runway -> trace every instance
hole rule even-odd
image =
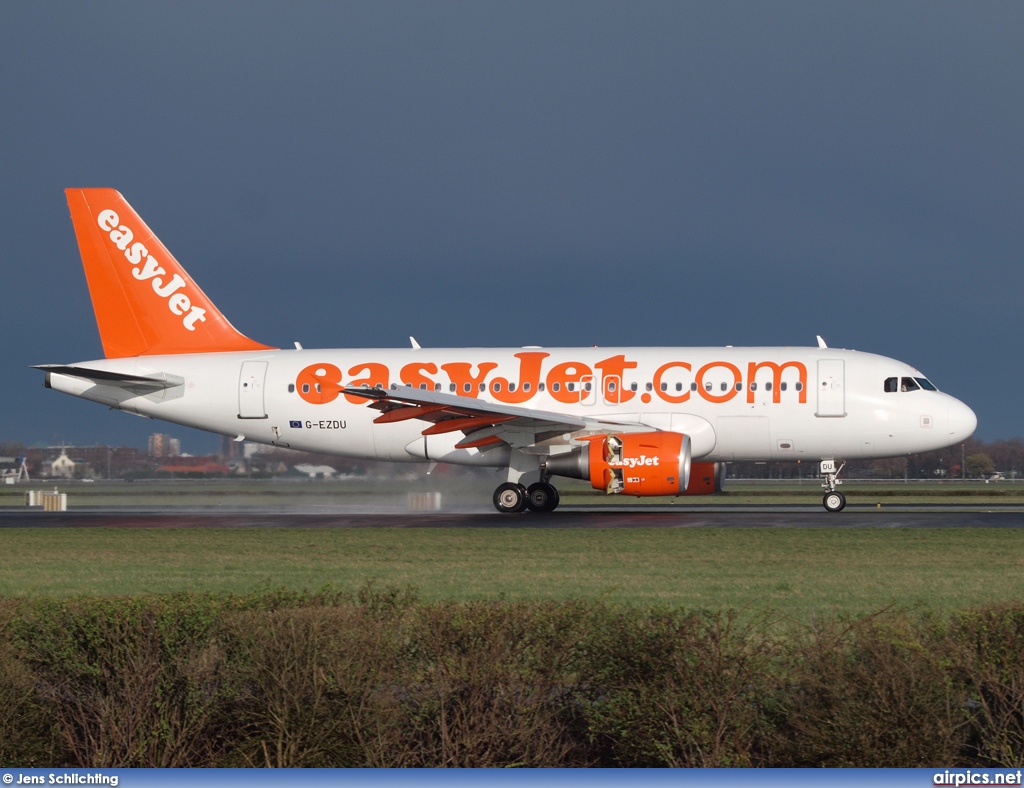
[[[267,509],[206,507],[94,508],[84,507],[58,513],[15,507],[0,509],[0,528],[447,528],[928,528],[1024,528],[1024,508],[1017,506],[984,506],[850,505],[841,513],[828,513],[816,505],[744,506],[566,506],[551,514],[503,515],[493,511],[412,512],[391,508],[317,506]]]

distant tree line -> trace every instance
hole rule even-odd
[[[941,450],[913,455],[869,461],[848,461],[843,471],[845,478],[910,479],[934,479],[988,478],[998,471],[1008,480],[1024,478],[1024,436],[988,442],[975,439]],[[333,455],[321,455],[269,447],[250,462],[249,476],[271,476],[273,467],[306,463],[330,466],[339,472],[354,475],[386,476],[398,472],[406,473],[415,466],[382,462],[357,460]],[[156,475],[156,463],[141,450],[131,447],[93,446],[74,449],[80,454],[85,454],[96,476],[103,479],[108,473],[112,479]],[[733,462],[729,464],[729,476],[734,478],[783,479],[813,478],[817,476],[816,458],[798,462]],[[14,457],[26,453],[30,472],[37,476],[41,463],[54,452],[50,449],[30,448],[16,442],[0,441],[0,457]],[[444,473],[447,466],[441,465],[436,472]]]
[[[843,471],[845,478],[909,479],[971,479],[988,478],[998,471],[1008,480],[1024,478],[1024,437],[987,442],[975,439],[945,449],[907,456],[875,460],[848,461]],[[729,476],[735,478],[773,478],[792,479],[816,477],[818,468],[817,459],[812,459],[802,462],[735,462],[729,464]]]

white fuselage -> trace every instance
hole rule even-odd
[[[454,449],[462,434],[422,437],[426,423],[417,419],[375,425],[379,413],[365,399],[330,390],[330,385],[391,387],[406,385],[548,412],[689,434],[695,461],[860,459],[903,455],[945,447],[970,437],[977,422],[971,409],[950,395],[925,389],[885,391],[886,379],[923,378],[920,372],[901,362],[873,354],[827,348],[594,348],[289,350],[144,356],[83,362],[82,367],[144,377],[165,375],[176,384],[151,394],[56,372],[48,376],[51,388],[137,414],[257,442],[313,452],[392,461],[443,461],[468,465],[508,466],[510,449]],[[573,441],[569,435],[549,437],[536,451],[556,453]]]

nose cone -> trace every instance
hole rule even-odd
[[[971,437],[977,426],[977,417],[971,408],[958,400],[953,399],[949,404],[948,413],[948,421],[949,439],[951,444],[961,442]]]

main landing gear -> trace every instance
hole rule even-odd
[[[541,481],[532,484],[528,487],[518,483],[508,482],[499,485],[495,491],[492,499],[495,507],[499,512],[509,514],[522,512],[527,509],[534,512],[542,513],[551,512],[559,505],[559,495],[557,489],[547,482]]]
[[[837,470],[834,460],[821,460],[820,471],[825,479],[822,485],[826,492],[823,498],[823,504],[825,509],[830,512],[840,512],[846,507],[846,498],[842,493],[837,491],[836,487],[843,483],[837,478],[845,464],[844,462]]]

